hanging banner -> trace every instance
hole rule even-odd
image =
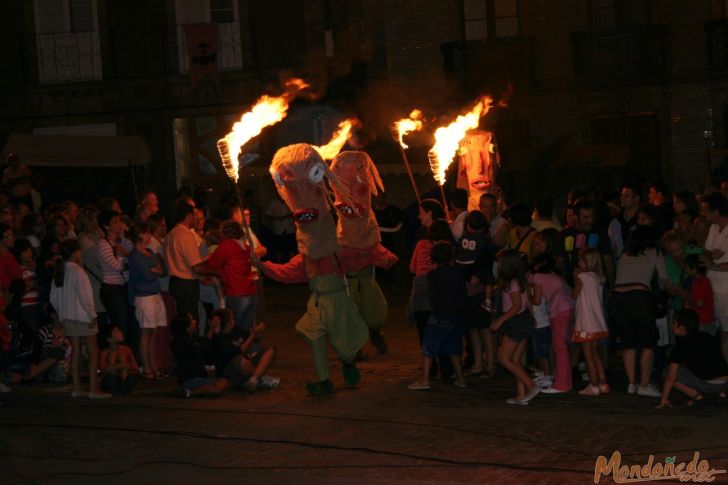
[[[219,79],[219,75],[217,58],[218,52],[218,27],[217,23],[201,23],[199,24],[189,24],[183,25],[184,29],[189,60],[189,68],[191,84],[193,88],[197,86],[201,80],[206,79],[211,80],[217,83]]]

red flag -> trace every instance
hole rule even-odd
[[[204,78],[212,80],[217,83],[219,79],[217,54],[218,56],[218,27],[217,23],[201,23],[199,24],[187,24],[183,26],[185,33],[188,53],[190,64],[190,74],[191,84],[193,88]]]

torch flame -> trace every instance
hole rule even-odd
[[[398,141],[403,149],[407,149],[408,147],[403,140],[404,136],[413,131],[419,131],[422,127],[422,113],[419,109],[414,109],[407,118],[402,119],[394,123],[394,130],[396,130],[396,134]]]
[[[479,100],[473,109],[464,115],[459,115],[455,121],[448,125],[438,128],[435,132],[435,144],[428,153],[428,157],[435,180],[442,186],[445,182],[445,174],[457,151],[460,142],[464,137],[467,131],[478,126],[480,118],[486,115],[490,108],[492,103],[492,98],[486,96]]]
[[[274,97],[264,95],[258,100],[251,110],[243,114],[240,120],[234,124],[232,130],[223,138],[217,141],[217,145],[226,173],[237,184],[239,165],[238,158],[242,147],[251,139],[260,134],[263,129],[280,121],[286,116],[290,101],[294,98],[299,91],[310,86],[304,81],[296,78],[285,81],[284,86],[285,92],[282,96]]]
[[[353,124],[353,120],[347,119],[339,123],[338,129],[328,144],[321,146],[314,146],[324,160],[332,160],[341,150],[349,138]]]

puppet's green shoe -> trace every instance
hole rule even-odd
[[[359,370],[354,363],[348,364],[344,362],[342,366],[343,377],[346,384],[351,387],[356,386],[360,382],[361,376]]]
[[[328,379],[325,380],[316,382],[308,383],[305,386],[308,393],[312,396],[318,396],[333,393],[333,383]]]

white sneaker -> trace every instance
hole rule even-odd
[[[526,401],[521,400],[517,400],[514,398],[510,398],[505,401],[507,404],[516,405],[528,405],[528,402]]]
[[[267,375],[263,375],[259,380],[258,387],[262,389],[274,389],[278,387],[280,383],[280,378],[274,377]]]
[[[627,393],[631,395],[635,394],[637,392],[638,386],[635,384],[629,384],[627,389]]]
[[[564,393],[567,391],[563,391],[552,387],[548,387],[541,390],[541,393],[548,394],[553,394]]]
[[[3,383],[1,381],[0,384],[0,393],[6,393],[11,391],[11,388]]]
[[[654,385],[650,384],[646,386],[641,386],[637,389],[637,393],[639,396],[650,397],[661,397],[662,394]]]

